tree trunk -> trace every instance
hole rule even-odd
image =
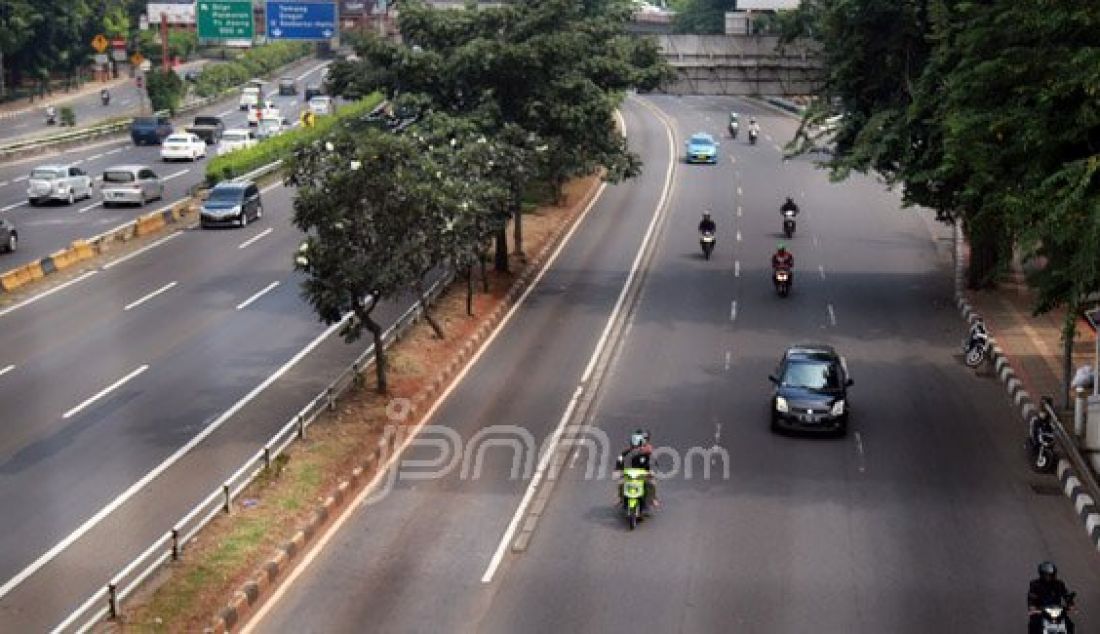
[[[4,70],[4,60],[3,53],[4,52],[0,51],[0,101],[3,101],[6,96],[6,88]]]
[[[445,338],[443,330],[430,312],[429,303],[420,283],[417,283],[415,288],[424,318],[431,327],[436,337],[441,340]]]
[[[512,185],[512,203],[513,207],[511,215],[513,219],[513,252],[520,258],[522,262],[526,262],[526,257],[523,248],[522,215],[522,183],[513,180]]]
[[[979,225],[971,224],[967,227],[970,250],[970,256],[967,283],[968,288],[972,290],[995,287],[997,280],[997,275],[1004,260],[1004,256],[1011,247],[1000,223],[982,223]]]
[[[468,316],[473,316],[472,305],[474,291],[473,272],[473,266],[468,264],[466,271],[466,311]]]
[[[1063,326],[1063,357],[1062,406],[1063,410],[1071,410],[1072,406],[1070,386],[1073,374],[1072,358],[1076,329],[1076,322],[1080,306],[1076,293],[1074,293],[1067,305],[1065,322]]]
[[[488,254],[486,250],[479,255],[479,261],[480,275],[482,282],[483,288],[482,292],[487,294],[490,290],[486,264],[488,260]]]
[[[377,391],[381,394],[386,394],[388,390],[387,373],[387,364],[383,338],[383,330],[381,326],[373,320],[370,314],[373,311],[373,301],[371,310],[356,310],[357,316],[361,321],[366,329],[371,332],[373,340],[377,383]]]
[[[495,247],[494,270],[505,273],[509,272],[506,225],[502,225],[496,233],[495,240]]]

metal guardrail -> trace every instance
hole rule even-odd
[[[1044,408],[1052,422],[1056,438],[1062,453],[1073,467],[1078,479],[1095,502],[1100,500],[1100,488],[1090,466],[1082,456],[1073,435],[1067,432],[1057,415],[1056,411],[1047,403],[1043,402],[1040,406]]]
[[[312,399],[218,488],[201,501],[134,559],[113,576],[105,585],[88,598],[61,623],[51,631],[55,634],[71,632],[84,633],[107,618],[114,618],[120,613],[120,604],[154,573],[167,563],[180,558],[186,545],[217,516],[232,512],[233,502],[247,486],[296,440],[304,438],[307,428],[317,420],[322,412],[334,409],[337,401],[350,387],[360,383],[363,372],[372,366],[373,342],[335,379]],[[401,315],[383,334],[383,347],[388,348],[419,320],[423,309],[417,301]],[[446,273],[433,283],[425,295],[429,303],[433,302],[453,279],[453,273]]]

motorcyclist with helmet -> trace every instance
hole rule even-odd
[[[698,231],[702,234],[708,233],[715,234],[716,232],[716,223],[712,218],[710,210],[704,210],[698,226]]]
[[[787,251],[785,243],[779,242],[777,246],[777,251],[773,254],[771,262],[772,264],[773,271],[782,268],[793,270],[794,259],[792,253]]]
[[[1043,561],[1038,567],[1039,577],[1030,581],[1028,593],[1029,634],[1042,634],[1042,609],[1047,606],[1054,605],[1062,605],[1068,610],[1072,602],[1073,595],[1069,592],[1064,582],[1058,578],[1056,565],[1049,561]],[[1067,631],[1071,634],[1076,630],[1072,621],[1067,616],[1065,620]]]
[[[652,475],[652,453],[653,449],[650,443],[650,433],[646,430],[639,428],[631,434],[629,446],[622,451],[616,461],[615,472],[620,472],[626,468],[642,469],[649,473],[646,479],[645,492],[643,503],[643,511],[659,506],[659,502],[656,497],[656,489]],[[617,503],[621,505],[623,500],[623,487],[621,483],[618,488],[618,494],[619,498]]]
[[[792,212],[796,217],[800,211],[800,210],[797,204],[793,201],[792,197],[788,196],[785,201],[780,208],[781,215],[785,216],[788,211]]]

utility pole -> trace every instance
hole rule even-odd
[[[162,67],[165,72],[170,71],[170,65],[168,57],[168,25],[166,12],[161,14],[160,28],[162,44]]]

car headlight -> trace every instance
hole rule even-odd
[[[844,414],[845,408],[845,402],[842,398],[834,403],[832,407],[830,412],[832,416],[840,416]]]
[[[776,411],[782,413],[787,413],[789,410],[789,406],[785,398],[780,396],[776,397],[775,405]]]

